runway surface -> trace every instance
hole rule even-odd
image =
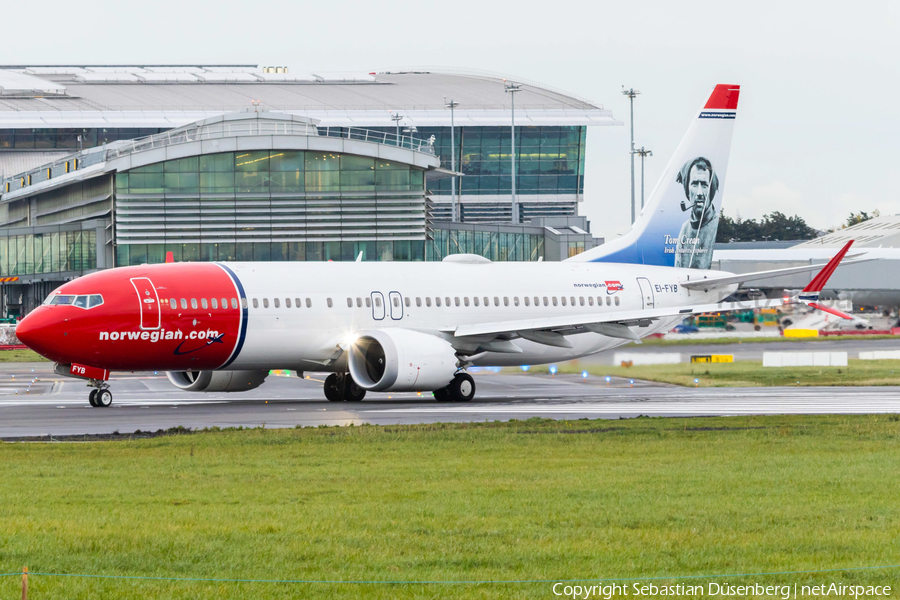
[[[208,427],[281,427],[360,424],[403,424],[437,422],[465,422],[522,419],[537,417],[560,419],[597,418],[626,418],[640,416],[701,416],[708,415],[900,413],[900,394],[895,387],[811,388],[687,388],[636,381],[633,389],[627,380],[614,379],[608,387],[603,379],[566,376],[480,373],[475,375],[478,392],[476,400],[466,404],[437,403],[427,393],[371,394],[360,403],[330,403],[323,400],[321,375],[311,374],[309,379],[271,375],[262,388],[238,394],[190,394],[175,389],[162,374],[138,374],[111,379],[115,404],[107,409],[92,409],[87,402],[88,389],[82,382],[54,375],[46,363],[5,365],[0,368],[0,438],[148,431],[182,426],[194,429]]]

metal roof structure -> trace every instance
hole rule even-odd
[[[900,215],[886,215],[873,218],[858,224],[838,230],[815,239],[798,244],[795,248],[840,248],[851,239],[855,240],[853,248],[900,248]]]
[[[392,114],[401,114],[403,126],[449,126],[451,113],[445,107],[445,97],[460,103],[454,115],[457,126],[504,126],[509,124],[509,100],[503,89],[506,81],[520,83],[523,89],[516,97],[516,121],[522,125],[622,125],[602,105],[529,81],[480,72],[430,69],[387,71],[376,73],[318,73],[298,74],[250,66],[0,66],[0,129],[104,127],[175,127],[257,104],[266,111],[284,112],[319,120],[323,126],[393,127]]]

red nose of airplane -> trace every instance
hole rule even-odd
[[[60,324],[54,318],[53,311],[48,307],[41,306],[34,310],[18,323],[16,327],[16,336],[20,342],[42,355],[52,359],[48,353],[52,348],[58,347],[65,336],[65,332],[61,331]]]

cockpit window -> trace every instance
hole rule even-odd
[[[103,304],[103,300],[102,295],[96,294],[94,295],[60,295],[52,296],[44,303],[51,305],[70,305],[85,309],[88,309]]]

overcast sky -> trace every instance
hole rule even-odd
[[[467,67],[507,73],[539,81],[593,99],[627,122],[629,105],[620,92],[622,83],[642,91],[636,102],[636,143],[654,151],[646,166],[648,194],[694,115],[715,83],[740,83],[742,90],[724,198],[724,213],[754,219],[773,210],[800,215],[818,229],[838,224],[852,211],[879,209],[883,215],[900,213],[895,178],[900,130],[897,108],[900,67],[900,2],[656,2],[502,2],[459,0],[455,2],[304,2],[271,0],[266,3],[156,0],[152,3],[104,0],[86,3],[46,2],[23,13],[20,25],[4,27],[4,64],[240,63],[288,65],[292,71],[368,71],[413,65]],[[630,183],[627,127],[595,127],[588,132],[585,202],[580,210],[591,219],[593,232],[609,239],[629,228]]]

